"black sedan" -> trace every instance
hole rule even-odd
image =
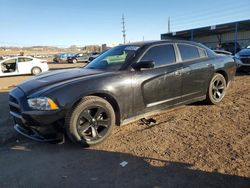
[[[11,91],[9,101],[10,109],[10,113],[13,117],[15,122],[15,129],[20,133],[30,138],[41,141],[51,141],[57,139],[61,139],[65,131],[71,140],[82,145],[91,145],[99,143],[106,139],[111,132],[114,125],[122,125],[156,113],[160,110],[199,101],[205,101],[210,104],[218,104],[224,97],[230,82],[234,77],[236,69],[236,65],[234,61],[231,57],[218,55],[204,46],[193,42],[173,40],[168,40],[164,41],[155,41],[129,44],[115,47],[102,54],[85,67],[72,69],[54,71],[42,74],[21,84]]]

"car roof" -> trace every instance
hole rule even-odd
[[[141,47],[155,45],[159,44],[172,43],[181,43],[193,45],[198,46],[203,48],[207,48],[205,46],[199,43],[193,42],[194,41],[181,40],[173,39],[170,39],[166,40],[160,40],[144,41],[136,42],[125,44],[126,45],[133,45]]]
[[[191,41],[183,40],[173,39],[169,39],[167,40],[158,40],[146,41],[136,42],[125,44],[123,45],[128,45],[137,46],[141,48],[142,47],[147,47],[159,44],[176,43],[182,43],[186,44],[195,45],[195,46],[203,48],[208,49],[207,47],[200,43],[195,42]]]
[[[36,58],[29,56],[13,56],[15,57],[11,57],[1,60],[0,62],[1,62],[13,59],[20,58],[27,58],[36,59]]]

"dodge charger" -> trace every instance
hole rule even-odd
[[[86,66],[81,68],[68,69],[52,71],[38,75],[20,84],[10,92],[9,99],[10,113],[14,119],[14,126],[15,130],[29,138],[39,141],[54,141],[61,140],[65,134],[74,142],[84,146],[89,146],[100,143],[108,137],[111,133],[114,125],[120,126],[128,123],[157,113],[161,110],[200,101],[210,104],[217,104],[221,102],[226,93],[227,89],[234,77],[236,69],[236,65],[232,57],[219,55],[201,44],[189,41],[175,40],[163,40],[161,41],[152,41],[133,43],[118,46],[111,49],[102,54]]]

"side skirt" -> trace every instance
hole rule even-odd
[[[130,118],[123,120],[120,125],[121,126],[128,124],[143,118],[154,115],[158,113],[160,113],[164,111],[165,110],[174,108],[178,106],[189,104],[200,101],[204,101],[206,98],[205,94],[204,96],[199,97],[192,99],[181,102],[171,106],[168,106],[164,108],[157,110],[156,110],[146,113]]]

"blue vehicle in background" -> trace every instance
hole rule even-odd
[[[74,53],[63,53],[61,54],[57,54],[53,60],[54,63],[63,63],[67,62],[67,58],[70,57],[74,56],[76,54]]]

